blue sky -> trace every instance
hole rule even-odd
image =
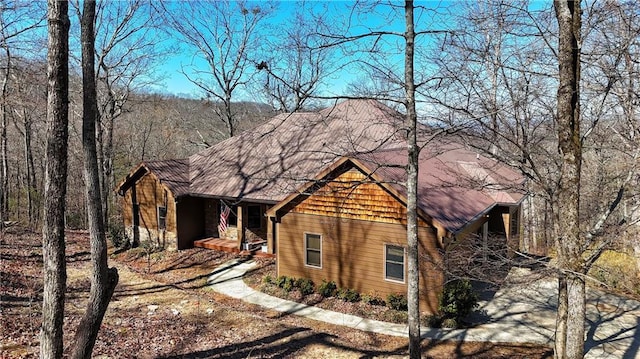
[[[181,72],[181,66],[191,64],[193,60],[196,65],[206,68],[205,62],[193,56],[193,52],[182,50],[170,55],[158,70],[164,75],[163,85],[155,86],[154,90],[182,96],[197,97],[201,96],[201,92]],[[361,33],[366,32],[368,28],[378,28],[382,26],[385,30],[401,32],[404,30],[404,16],[400,8],[391,10],[380,7],[366,13],[352,17],[353,33]],[[328,11],[333,18],[342,20],[348,16],[353,3],[344,1],[314,1],[306,3],[315,11]],[[334,94],[344,93],[349,82],[357,80],[361,73],[356,69],[351,67],[339,72],[327,81],[327,91]],[[269,21],[274,24],[290,22],[290,16],[301,3],[296,1],[283,1],[278,3],[277,11]],[[445,18],[453,5],[451,1],[433,1],[416,2],[416,6],[422,6],[437,10],[441,18],[437,19],[439,26],[446,26]],[[420,11],[416,9],[416,24],[418,28],[425,23],[426,16],[418,17]],[[402,57],[397,56],[393,61],[391,56],[389,60],[402,71]],[[261,31],[269,31],[270,26],[265,26]],[[401,6],[403,2],[395,2]],[[437,20],[427,20],[431,23]]]
[[[394,1],[395,9],[379,6],[357,14],[352,13],[354,1],[308,1],[305,3],[312,11],[328,13],[331,21],[343,20],[351,15],[351,34],[364,33],[370,28],[384,29],[401,33],[404,31],[404,15],[402,9],[403,1]],[[208,66],[191,51],[186,49],[179,50],[161,50],[166,57],[153,68],[161,80],[148,90],[153,91],[197,98],[203,95],[181,72],[181,67],[193,62],[200,68],[206,70]],[[462,5],[475,4],[464,0],[453,1],[432,0],[428,1],[416,1],[416,29],[443,29],[455,26],[453,18],[462,12]],[[366,78],[367,74],[353,64],[330,76],[326,76],[324,94],[333,95],[344,95],[350,82]],[[382,61],[397,74],[401,74],[403,69],[402,43],[387,43],[381,41],[384,52],[391,53],[395,50],[395,54],[386,56]],[[271,24],[288,24],[291,20],[291,14],[304,3],[298,1],[279,1],[276,12],[269,20]],[[75,31],[72,35],[72,47],[77,49],[77,16],[70,10],[70,14]],[[355,56],[360,56],[364,59],[371,54],[360,51],[352,54],[342,54],[340,61],[354,60]],[[424,47],[439,41],[438,36],[428,35],[423,37],[420,45]],[[533,0],[530,8],[537,9],[550,6],[550,1],[540,0]],[[43,56],[45,47],[29,45],[29,48],[42,50],[37,54],[31,54],[31,56]],[[166,43],[166,49],[179,43],[174,37]],[[264,26],[259,29],[264,34],[270,35],[271,26]],[[249,93],[244,92],[238,100],[254,99]],[[428,69],[428,63],[417,61],[423,72]],[[38,30],[45,40],[46,25]],[[41,5],[43,14],[45,3],[34,2]],[[168,1],[169,10],[174,6]],[[22,56],[30,56],[25,52]],[[17,12],[14,16],[21,17]],[[177,0],[174,4],[181,4]],[[364,0],[365,5],[370,4]]]

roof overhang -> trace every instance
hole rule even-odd
[[[137,168],[127,175],[123,181],[119,184],[117,188],[117,192],[120,196],[124,196],[125,192],[135,183],[145,175],[151,171],[142,163],[137,167]]]
[[[307,197],[311,195],[313,191],[313,187],[322,184],[331,182],[331,174],[340,171],[345,171],[354,167],[362,172],[375,183],[382,187],[386,191],[403,205],[407,207],[407,201],[406,196],[395,188],[389,183],[385,181],[371,169],[362,162],[355,158],[344,156],[339,159],[327,167],[311,180],[301,186],[294,192],[265,212],[267,217],[280,218],[286,211],[288,205],[302,197]],[[418,216],[426,222],[434,225],[434,220],[425,212],[421,208],[417,208]]]

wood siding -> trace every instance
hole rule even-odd
[[[366,177],[358,171],[351,170],[338,177],[337,181],[319,189],[283,216],[277,226],[277,275],[311,278],[318,285],[324,280],[334,280],[339,287],[351,288],[363,294],[374,293],[384,298],[391,293],[407,293],[405,256],[405,282],[401,283],[385,279],[385,244],[406,247],[406,212],[405,207],[376,183],[361,183]],[[443,274],[438,268],[441,261],[435,229],[423,224],[419,228],[421,267],[421,311],[433,313],[437,310],[437,298],[443,286]],[[322,235],[321,268],[305,265],[305,233]]]
[[[125,227],[130,236],[136,229],[134,224],[138,224],[141,241],[148,240],[159,246],[167,248],[176,248],[177,229],[176,224],[176,211],[175,200],[172,193],[166,186],[162,185],[156,176],[151,173],[147,173],[130,188],[124,195],[122,200],[123,218]],[[164,230],[158,227],[158,207],[166,207],[166,225]],[[133,206],[137,206],[137,219],[135,214],[136,210]]]
[[[356,169],[352,168],[339,176],[333,181],[318,189],[311,195],[290,211],[294,213],[302,213],[326,216],[338,217],[346,219],[356,219],[388,223],[397,223],[406,224],[406,207],[378,184],[367,178],[365,174]],[[426,226],[425,222],[420,219],[420,225]]]

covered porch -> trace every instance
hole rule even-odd
[[[273,246],[269,239],[273,237],[273,224],[263,215],[270,205],[263,203],[233,201],[229,199],[194,197],[182,198],[178,205],[178,233],[180,245],[178,249],[196,247],[212,249],[233,253],[246,253],[256,254],[262,252],[274,253]]]

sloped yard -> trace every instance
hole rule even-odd
[[[118,266],[120,281],[99,335],[94,354],[106,358],[251,358],[299,357],[316,358],[405,357],[407,343],[405,339],[369,333],[274,312],[217,294],[207,288],[206,279],[215,267],[233,257],[201,248],[177,252],[147,253],[143,248],[130,251],[111,255],[110,265]],[[40,234],[11,228],[0,239],[1,302],[0,321],[0,358],[37,357],[40,314],[42,295],[41,271],[42,267]],[[68,232],[67,245],[68,271],[68,288],[66,308],[65,339],[69,343],[85,305],[89,287],[87,273],[89,269],[88,238],[85,232]],[[552,356],[548,348],[541,347],[496,345],[489,343],[463,343],[439,341],[423,341],[425,357],[500,358],[547,358]]]

